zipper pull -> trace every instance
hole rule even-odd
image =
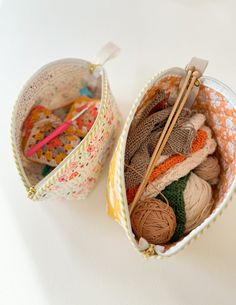
[[[99,52],[98,52],[96,57],[95,58],[94,63],[91,64],[90,69],[91,73],[95,71],[95,70],[98,66],[102,66],[108,61],[118,56],[120,52],[120,48],[115,44],[112,42],[108,42],[107,44],[103,46]]]
[[[156,256],[157,254],[155,250],[155,246],[154,244],[150,244],[149,248],[143,251],[144,258],[147,259],[153,256]]]
[[[36,191],[35,187],[31,186],[32,187],[29,187],[27,191],[28,195],[29,200],[30,199],[33,199],[34,195],[35,195]]]

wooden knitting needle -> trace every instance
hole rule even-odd
[[[191,67],[192,68],[189,68],[182,87],[180,91],[176,101],[168,118],[160,137],[158,142],[153,153],[149,164],[147,170],[141,183],[135,195],[135,197],[130,207],[130,214],[131,214],[133,210],[141,196],[150,176],[150,174],[149,176],[150,170],[153,166],[154,160],[163,140],[167,132],[172,120],[175,113],[183,95],[189,83],[192,73],[195,68]]]
[[[183,98],[175,115],[168,130],[166,135],[163,140],[155,158],[151,172],[153,171],[154,167],[157,163],[166,144],[174,127],[181,112],[187,100],[196,81],[200,76],[200,74],[198,71],[194,71],[192,74],[192,78],[190,83],[187,89],[186,93]],[[150,172],[150,174],[149,177],[151,174]]]
[[[142,194],[156,163],[160,157],[166,143],[177,120],[188,97],[195,82],[200,75],[199,71],[194,71],[195,67],[189,67],[188,70],[187,75],[185,79],[176,101],[165,125],[162,133],[151,158],[150,162],[143,180],[140,185],[133,201],[130,208],[130,215],[140,198]],[[187,87],[188,87],[186,93],[181,103],[181,99]],[[192,75],[192,79],[189,85],[189,82]],[[177,109],[178,106],[180,106],[178,110]]]

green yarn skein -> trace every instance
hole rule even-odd
[[[177,224],[175,232],[172,238],[171,237],[171,242],[175,242],[177,241],[184,235],[186,219],[185,206],[184,198],[183,193],[185,189],[188,180],[190,176],[190,173],[185,176],[174,182],[165,188],[162,192],[162,194],[166,197],[176,216],[176,220]],[[160,194],[155,198],[162,200],[163,200],[163,198]]]

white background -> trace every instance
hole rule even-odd
[[[220,219],[201,238],[171,259],[144,261],[133,249],[121,228],[105,214],[105,190],[107,167],[94,191],[85,202],[49,202],[35,203],[28,200],[16,170],[10,146],[9,125],[14,102],[22,86],[32,73],[46,63],[59,58],[76,57],[92,60],[99,48],[110,39],[115,42],[123,49],[120,57],[106,65],[113,91],[123,115],[125,117],[139,91],[150,77],[162,69],[174,66],[184,66],[192,56],[204,57],[211,62],[206,73],[236,89],[236,45],[235,41],[236,21],[236,6],[234,0],[175,0],[157,1],[119,0],[115,1],[27,0],[16,1],[0,0],[0,122],[1,126],[0,163],[0,305],[93,305],[143,305],[161,304],[166,305],[208,305],[235,304],[236,294],[236,245],[235,241],[236,221],[236,204],[231,204]]]

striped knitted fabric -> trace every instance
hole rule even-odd
[[[176,154],[170,157],[154,169],[149,179],[149,183],[150,182],[154,181],[157,177],[164,173],[168,170],[173,167],[177,164],[182,162],[183,161],[188,157],[185,156]],[[199,129],[201,130],[198,130],[196,138],[193,140],[191,153],[193,153],[201,149],[206,143],[207,137],[207,133],[203,130]],[[138,185],[132,188],[127,188],[127,193],[126,191],[128,203],[132,202],[134,198],[138,188]]]
[[[164,173],[169,169],[179,163],[183,161],[187,158],[187,156],[181,155],[173,155],[153,170],[153,171],[150,177],[149,182],[150,182],[156,179],[157,177],[158,176]],[[193,141],[192,146],[191,153],[193,153],[199,150],[204,147],[205,144],[207,139],[207,133],[203,130],[199,129],[201,130],[198,130],[196,138]]]
[[[170,242],[175,242],[177,241],[184,235],[186,219],[185,206],[184,198],[183,193],[185,189],[188,180],[190,176],[190,173],[185,176],[174,182],[165,188],[162,192],[162,194],[166,197],[175,213],[177,223],[175,232]],[[156,198],[162,200],[163,200],[163,198],[160,193]]]
[[[155,197],[163,190],[169,185],[173,182],[186,175],[200,164],[204,160],[208,157],[206,156],[213,154],[216,148],[217,144],[215,140],[211,136],[211,130],[207,127],[203,125],[202,129],[207,132],[208,138],[203,148],[194,153],[190,154],[188,158],[172,167],[163,174],[157,177],[157,178],[147,185],[141,197],[142,200],[148,197]]]

